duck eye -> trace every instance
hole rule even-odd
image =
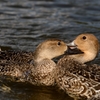
[[[82,39],[85,40],[86,38],[86,36],[83,36]]]
[[[61,42],[58,42],[58,45],[61,45]]]

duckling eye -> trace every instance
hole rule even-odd
[[[58,42],[58,45],[61,45],[61,42]]]
[[[86,36],[83,36],[82,39],[85,40],[86,38]]]

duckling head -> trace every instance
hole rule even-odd
[[[92,34],[86,33],[82,33],[84,34],[81,34],[75,38],[75,40],[68,44],[66,45],[69,46],[71,48],[76,48],[82,51],[83,53],[84,54],[79,54],[73,57],[76,57],[77,60],[79,57],[80,60],[79,61],[83,63],[93,60],[97,55],[99,51],[99,42],[97,38]]]
[[[67,52],[67,47],[66,42],[65,44],[62,40],[54,39],[49,39],[45,41],[38,45],[34,53],[34,59],[37,63],[38,62],[44,59],[52,59],[59,56],[64,54],[65,52],[66,50]]]

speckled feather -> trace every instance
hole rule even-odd
[[[57,66],[58,71],[57,72],[56,82],[59,87],[71,96],[76,99],[79,98],[84,97],[86,99],[90,98],[95,95],[99,94],[100,90],[100,67],[97,65],[96,64],[92,65],[87,65],[83,63],[85,63],[94,60],[97,55],[99,51],[99,42],[97,38],[92,34],[88,33],[85,33],[78,35],[71,43],[67,44],[67,45],[72,48],[74,47],[79,49],[83,52],[82,54],[78,54],[67,56],[65,56],[58,61]]]
[[[87,100],[100,100],[100,93],[98,94],[97,94],[94,96],[93,96]]]
[[[31,84],[38,85],[53,85],[52,83],[55,83],[54,77],[53,73],[55,72],[52,73],[52,70],[54,70],[54,72],[56,67],[52,67],[57,65],[51,60],[43,60],[45,61],[40,63],[36,66],[34,66],[34,62],[32,58],[33,57],[33,53],[29,52],[20,52],[6,51],[2,51],[0,55],[0,75],[3,75],[8,77],[9,75],[12,79],[12,80],[20,82],[30,82]],[[53,82],[50,83],[50,81],[51,81]],[[55,69],[52,69],[53,68]]]
[[[9,76],[14,79],[16,79],[21,82],[30,82],[31,84],[38,85],[48,85],[46,86],[54,85],[55,83],[55,77],[54,79],[55,74],[56,64],[52,59],[63,54],[64,54],[67,49],[67,48],[66,44],[62,41],[57,39],[49,39],[39,44],[34,52],[30,52],[16,51],[1,51],[0,54],[0,75],[3,76]]]
[[[13,63],[20,63],[18,64],[23,63],[30,63],[31,60],[33,60],[33,54],[34,56],[33,52],[29,52],[19,51],[1,51],[0,54],[0,64]]]
[[[33,53],[29,52],[15,51],[1,51],[0,54],[0,75],[9,76],[13,78],[13,79],[17,79],[18,81],[20,80],[21,82],[23,78],[24,80],[22,81],[27,81],[26,77],[25,79],[26,75],[28,78],[30,73],[31,75],[31,68],[33,68],[34,64],[33,62],[32,64],[33,59],[32,56],[33,58]]]
[[[95,65],[89,65],[91,66],[84,64],[80,63],[74,60],[68,56],[64,56],[66,57],[63,57],[63,59],[60,59],[57,65],[58,68],[56,81],[57,85],[62,89],[66,91],[66,93],[67,93],[71,96],[75,98],[77,98],[84,97],[89,98],[96,94],[100,91],[100,67],[98,65],[94,64]]]

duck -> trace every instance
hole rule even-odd
[[[33,52],[17,51],[1,51],[0,54],[0,79],[10,79],[12,81],[24,82],[28,82],[34,85],[40,86],[39,85],[47,86],[54,85],[55,83],[55,76],[56,70],[55,72],[56,66],[56,64],[52,59],[59,56],[64,54],[66,52],[67,48],[67,47],[66,43],[61,40],[57,39],[49,39],[44,41],[37,46],[35,51]]]
[[[68,47],[72,49],[76,48],[81,50],[82,52],[78,54],[68,55],[63,56],[57,63],[57,67],[56,72],[57,70],[56,77],[56,83],[59,88],[60,89],[66,92],[70,97],[74,98],[74,100],[83,99],[87,100],[100,93],[100,66],[96,64],[87,64],[87,62],[89,62],[95,59],[99,52],[99,42],[97,38],[93,34],[89,33],[83,33],[79,35],[73,40],[73,41],[67,44]]]

